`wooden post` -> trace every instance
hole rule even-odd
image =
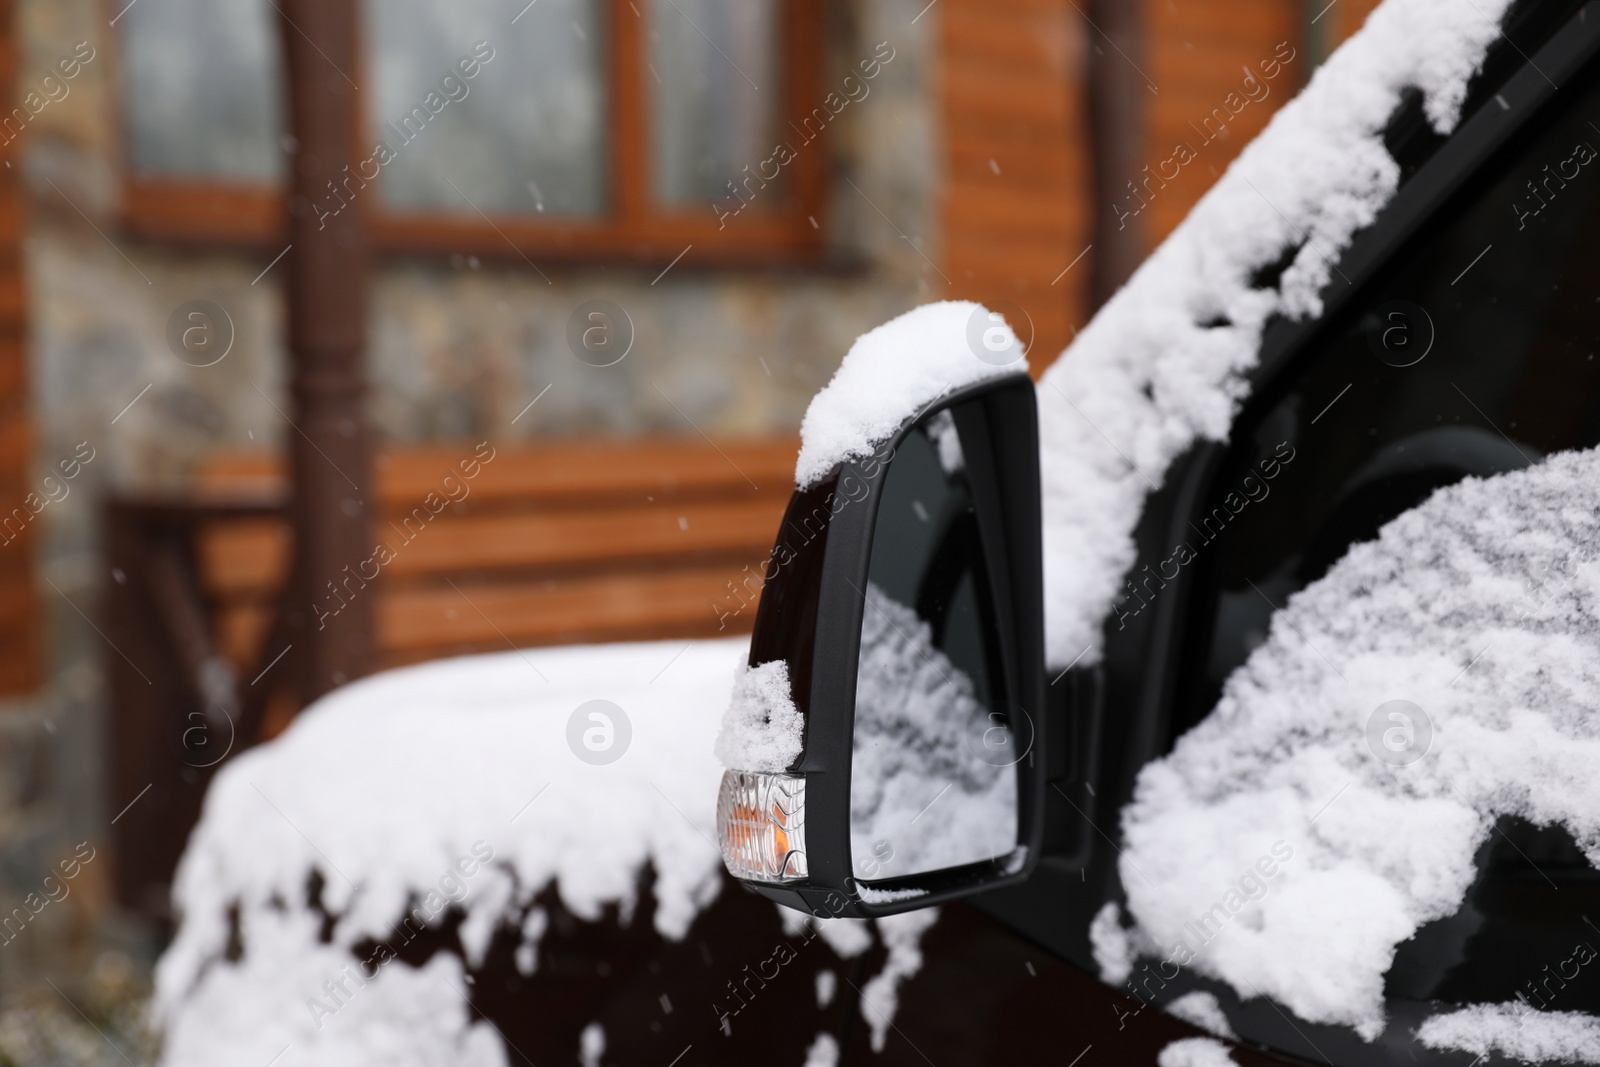
[[[22,234],[21,142],[7,131],[0,154],[0,248],[0,650],[0,694],[28,694],[44,683],[44,606],[40,600],[41,583],[35,566],[39,530],[25,501],[41,492],[32,464],[32,422],[28,376],[25,280],[21,260]],[[0,0],[0,98],[16,102],[17,11],[14,0]],[[72,611],[57,599],[50,607]]]
[[[373,510],[363,403],[367,249],[357,179],[346,184],[358,139],[361,108],[352,78],[359,70],[357,0],[280,0],[280,31],[287,76],[289,128],[294,140],[289,187],[289,251],[286,258],[292,428],[288,432],[295,555],[285,608],[301,699],[307,702],[365,673],[371,663],[373,592],[359,576],[360,565],[371,555]]]
[[[1094,0],[1088,6],[1090,26],[1087,95],[1092,178],[1093,226],[1090,291],[1091,305],[1097,309],[1124,283],[1146,254],[1142,219],[1132,214],[1141,203],[1129,190],[1141,178],[1144,119],[1153,88],[1138,69],[1142,62],[1142,0]]]

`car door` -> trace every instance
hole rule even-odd
[[[1386,140],[1404,176],[1400,194],[1342,256],[1317,319],[1269,327],[1252,389],[1225,445],[1200,445],[1183,458],[1148,504],[1137,535],[1141,556],[1130,574],[1161,578],[1145,587],[1151,608],[1124,628],[1108,626],[1104,665],[1070,672],[1049,690],[1066,733],[1068,769],[1052,786],[1048,852],[1028,885],[975,897],[972,907],[1090,973],[1098,971],[1089,931],[1102,907],[1119,899],[1119,815],[1139,770],[1212,712],[1226,680],[1266,637],[1270,621],[1290,596],[1322,576],[1350,548],[1445,485],[1526,467],[1555,452],[1600,446],[1600,158],[1600,23],[1592,4],[1520,4],[1470,90],[1464,120],[1449,140],[1431,133],[1415,99],[1393,117]],[[1600,943],[1600,876],[1565,830],[1503,818],[1477,860],[1478,876],[1458,914],[1428,924],[1401,946],[1384,984],[1391,1027],[1371,1044],[1344,1027],[1311,1025],[1262,997],[1242,1000],[1227,987],[1188,975],[1125,988],[1158,1005],[1198,990],[1216,996],[1241,1041],[1312,1062],[1344,1064],[1466,1062],[1459,1054],[1429,1052],[1413,1040],[1417,1023],[1440,1005],[1530,1000],[1556,1011],[1600,1013],[1600,970],[1540,983],[1581,944]],[[1115,1026],[1130,1004],[1088,994],[1063,987],[1032,1010],[985,1014],[995,1046],[1049,1048],[1066,1063],[1089,1043],[1149,1062],[1139,1025]],[[996,962],[975,966],[976,944],[1003,940],[989,931],[941,941],[941,928],[977,921],[944,919],[928,936],[926,969],[906,985],[898,1020],[908,1044],[938,1034],[937,991],[978,972],[1028,1004],[1038,966],[1025,947],[989,948]]]

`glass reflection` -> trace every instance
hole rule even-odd
[[[985,860],[1011,852],[1015,845],[1017,798],[1015,737],[1009,723],[990,587],[959,434],[950,412],[936,413],[906,436],[886,474],[876,522],[861,634],[852,771],[851,838],[854,875],[862,879],[885,879]]]

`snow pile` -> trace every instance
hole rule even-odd
[[[603,1025],[598,1022],[590,1022],[580,1034],[580,1062],[583,1067],[600,1067],[606,1043]]]
[[[1136,954],[1131,938],[1120,922],[1120,909],[1115,902],[1106,902],[1097,912],[1090,924],[1089,936],[1092,955],[1100,971],[1100,978],[1107,984],[1116,985],[1124,983],[1132,972]]]
[[[817,972],[815,979],[818,1008],[827,1008],[831,1003],[837,987],[837,977],[832,970],[824,969]]]
[[[1223,980],[1242,997],[1268,995],[1310,1021],[1351,1025],[1369,1040],[1384,1028],[1383,979],[1396,951],[1424,923],[1456,913],[1475,874],[1474,857],[1501,815],[1567,827],[1592,864],[1600,862],[1600,653],[1600,451],[1561,454],[1536,467],[1450,486],[1385,526],[1375,541],[1357,545],[1320,580],[1292,598],[1272,619],[1269,637],[1229,679],[1218,707],[1165,757],[1144,767],[1123,818],[1125,852],[1119,866],[1139,951]],[[1391,715],[1395,700],[1415,701],[1404,723]]]
[[[442,1063],[470,1063],[484,1067],[504,1067],[508,1062],[502,1040],[487,1021],[472,1022],[464,973],[460,958],[440,952],[420,968],[390,963],[363,980],[347,947],[318,944],[319,917],[306,912],[288,913],[266,910],[251,915],[250,967],[214,965],[180,1005],[169,1003],[162,1062],[169,1067],[211,1067],[219,1063],[266,1064],[281,1055],[279,1067],[345,1067],[368,1063],[388,1067],[435,1067]],[[307,1010],[312,1001],[331,1010]]]
[[[1216,1037],[1234,1041],[1237,1037],[1220,1005],[1218,998],[1211,992],[1196,990],[1176,998],[1162,1007],[1165,1012],[1206,1031]]]
[[[837,1067],[840,1051],[837,1041],[832,1035],[824,1032],[817,1035],[807,1052],[803,1067]]]
[[[1513,1004],[1478,1005],[1462,1010],[1434,1016],[1425,1021],[1418,1031],[1418,1039],[1429,1048],[1459,1050],[1486,1057],[1495,1052],[1526,1062],[1600,1063],[1600,1019],[1584,1013],[1536,1011],[1521,1003]]]
[[[715,743],[715,754],[725,767],[736,770],[779,773],[786,770],[802,752],[804,720],[793,702],[787,662],[775,660],[750,668],[742,660],[736,672],[731,698]]]
[[[276,1061],[279,1067],[506,1063],[506,1054],[491,1024],[471,1018],[463,961],[444,951],[419,970],[384,950],[359,959],[352,947],[366,939],[400,944],[402,919],[411,930],[434,923],[453,905],[467,915],[459,931],[469,966],[480,964],[498,923],[522,921],[516,966],[532,974],[549,917],[529,902],[554,882],[566,908],[595,920],[609,904],[630,915],[642,866],[654,866],[657,931],[676,939],[718,894],[724,874],[713,840],[714,799],[721,771],[711,746],[736,667],[748,653],[747,639],[576,647],[465,657],[380,674],[338,690],[304,712],[281,738],[237,756],[214,780],[176,878],[179,932],[157,969],[157,1010],[166,1032],[166,1067]],[[595,698],[612,701],[613,738],[632,740],[614,762],[596,766],[582,736],[593,721],[576,713]],[[870,922],[842,919],[816,922],[822,938],[841,959],[859,956],[874,943]],[[307,876],[321,872],[332,940],[320,943],[321,916],[305,906]],[[883,933],[895,985],[911,972],[904,930]],[[237,901],[242,960],[228,961],[228,909]],[[573,1052],[603,1059],[604,1034],[595,1026]],[[788,931],[814,920],[775,905]]]
[[[1422,90],[1428,120],[1442,133],[1454,127],[1469,78],[1480,63],[1510,0],[1389,0],[1314,74],[1306,90],[1280,110],[1178,227],[1041,378],[1038,393],[1041,432],[1048,660],[1057,666],[1097,660],[1102,625],[1136,556],[1132,537],[1146,494],[1161,483],[1170,464],[1200,439],[1224,440],[1247,386],[1243,376],[1255,365],[1264,323],[1275,313],[1297,318],[1320,311],[1319,291],[1352,235],[1375,217],[1397,189],[1399,170],[1382,145],[1382,130],[1408,87]],[[1299,247],[1277,290],[1251,288],[1252,274]]]
[[[883,1052],[889,1028],[898,1007],[898,989],[901,983],[915,974],[921,967],[923,960],[920,944],[921,936],[938,920],[939,908],[931,908],[907,912],[877,920],[879,930],[888,950],[888,957],[882,971],[868,982],[861,991],[861,999],[870,1033],[870,1044],[875,1053]]]
[[[862,624],[851,784],[851,844],[857,878],[882,878],[943,868],[1009,854],[1016,844],[1016,785],[1014,768],[986,763],[981,756],[986,732],[1005,728],[989,724],[986,710],[975,698],[973,680],[934,645],[930,627],[911,608],[899,603],[869,581]],[[878,892],[875,902],[902,895]]]
[[[292,967],[352,962],[351,946],[367,938],[387,942],[408,912],[426,921],[452,902],[468,916],[460,932],[469,956],[480,958],[498,921],[556,880],[563,904],[583,918],[597,919],[608,902],[632,909],[638,871],[648,861],[656,871],[657,929],[677,938],[721,889],[721,859],[713,846],[713,802],[721,770],[711,752],[717,715],[748,642],[738,640],[579,647],[466,657],[383,673],[337,690],[300,716],[280,739],[236,756],[215,779],[176,877],[175,894],[184,922],[158,969],[158,1007],[187,1057],[169,1055],[168,1064],[269,1061],[284,1046],[256,1018],[257,1012],[309,1019],[305,1000],[336,967],[309,983],[293,980]],[[386,991],[424,980],[404,964],[389,964],[347,1010],[296,1045],[296,1057],[386,1039],[383,1034],[433,1027],[450,1000],[433,994],[431,1013],[409,1008]],[[579,706],[598,697],[614,702],[631,724],[631,744],[616,762],[594,766],[571,747],[569,721]],[[274,899],[299,905],[311,870],[323,873],[326,910],[339,916],[329,945],[281,935]],[[228,938],[226,911],[237,900],[245,959],[239,967],[220,963]],[[523,927],[535,947],[544,922]],[[208,1036],[189,1045],[182,1035],[198,1027]],[[488,852],[492,862],[461,865]],[[458,962],[448,974],[460,986]]]
[[[943,301],[917,307],[859,336],[830,381],[812,400],[802,422],[795,482],[803,489],[818,483],[837,463],[869,457],[909,417],[943,394],[994,376],[1015,374],[1024,368],[1021,362],[1000,366],[976,354],[983,345],[973,339],[973,323],[982,322],[982,329],[1004,335],[984,340],[1001,342],[995,347],[1010,348],[1017,344],[1009,326],[994,323],[990,312],[970,301]]]
[[[1170,1043],[1161,1050],[1157,1058],[1158,1067],[1237,1067],[1236,1061],[1231,1057],[1226,1046],[1212,1038],[1187,1038]]]

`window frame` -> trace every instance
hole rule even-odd
[[[624,262],[645,264],[670,262],[692,244],[698,263],[716,265],[808,264],[823,258],[828,128],[784,169],[788,189],[740,218],[721,224],[711,206],[674,207],[652,201],[652,95],[646,89],[648,31],[640,0],[599,0],[607,32],[603,71],[608,104],[604,137],[611,202],[606,213],[591,219],[389,208],[377,194],[357,200],[373,251],[395,253],[473,254],[486,258],[545,263]],[[141,175],[133,169],[129,124],[120,112],[116,121],[117,157],[121,170],[119,214],[121,229],[132,236],[174,244],[274,249],[287,239],[287,203],[284,189],[223,179]],[[778,65],[783,77],[778,111],[780,128],[821,105],[826,5],[812,0],[775,0],[778,6]],[[363,114],[362,143],[352,147],[352,162],[366,154],[371,116]],[[123,73],[119,54],[110,73],[120,87]],[[101,0],[109,11],[117,0]]]

